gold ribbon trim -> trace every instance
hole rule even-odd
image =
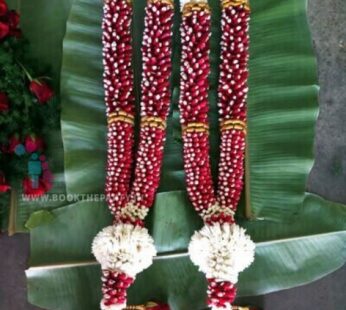
[[[205,123],[197,122],[192,122],[182,128],[183,134],[194,132],[208,132],[209,130],[209,125]]]
[[[148,3],[153,3],[164,4],[168,5],[173,8],[174,6],[174,1],[172,0],[148,0]]]
[[[223,131],[233,129],[241,131],[243,131],[245,135],[247,132],[247,126],[245,122],[240,120],[229,119],[229,120],[222,121],[220,125],[221,131]]]
[[[222,3],[222,8],[234,7],[239,6],[243,6],[244,8],[245,9],[249,11],[250,9],[249,1],[247,0],[223,0]]]
[[[121,110],[109,114],[108,119],[108,124],[111,124],[117,122],[123,122],[128,123],[132,125],[134,125],[134,117],[133,115]]]
[[[147,304],[139,305],[128,306],[123,310],[149,310],[154,307],[158,306],[158,304],[154,302],[148,302]]]
[[[164,130],[165,130],[166,126],[166,121],[159,117],[150,116],[146,116],[141,118],[141,127],[147,127],[145,126],[158,128]]]
[[[182,10],[182,13],[184,17],[189,16],[195,11],[205,11],[210,13],[210,8],[207,1],[195,0],[191,0],[191,1],[185,4]]]

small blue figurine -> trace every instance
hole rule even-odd
[[[14,152],[15,152],[16,155],[21,156],[25,154],[26,153],[25,146],[22,144],[18,144],[15,148]]]
[[[33,153],[30,157],[30,159],[28,163],[28,168],[29,174],[32,184],[32,188],[37,189],[39,186],[39,178],[42,173],[42,167],[41,162],[37,153]]]

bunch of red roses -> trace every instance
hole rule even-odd
[[[36,79],[30,81],[29,88],[32,93],[37,99],[37,100],[40,104],[44,104],[46,103],[53,98],[54,94],[54,93],[50,86],[45,82],[42,80]],[[10,108],[10,101],[6,93],[7,92],[4,92],[0,91],[0,112],[7,112]]]
[[[50,102],[54,96],[54,92],[44,78],[34,78],[20,61],[15,49],[23,49],[21,31],[19,27],[20,15],[14,10],[10,10],[5,0],[0,0],[0,52],[12,55],[3,59],[11,59],[5,64],[1,63],[0,72],[0,187],[0,194],[11,190],[8,179],[13,187],[17,178],[21,179],[24,194],[32,198],[41,196],[52,188],[52,174],[49,169],[47,160],[44,154],[44,141],[40,133],[44,128],[44,123],[50,121],[46,114],[47,113],[57,116],[57,111],[49,111],[56,108]]]
[[[9,10],[7,4],[4,0],[0,0],[0,40],[1,40],[9,36],[13,36],[18,37],[21,35],[21,31],[18,27],[19,23],[19,15],[16,11],[12,10]]]

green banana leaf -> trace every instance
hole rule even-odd
[[[38,60],[43,68],[47,68],[47,74],[52,78],[51,82],[57,94],[60,92],[60,76],[62,57],[62,44],[66,29],[66,22],[72,4],[72,0],[39,0],[23,1],[11,0],[7,2],[12,9],[20,10],[21,15],[21,27],[25,37],[30,41],[30,48],[28,52],[33,58]],[[10,234],[27,231],[25,224],[31,213],[41,209],[52,209],[68,204],[64,201],[58,199],[58,195],[66,192],[65,187],[63,157],[64,159],[62,141],[60,128],[51,132],[49,137],[46,137],[47,147],[47,156],[49,160],[50,168],[54,174],[54,186],[49,195],[49,199],[36,201],[23,200],[20,189],[16,194],[16,203],[10,203],[9,211],[6,217],[1,218],[3,229],[7,228]]]
[[[346,236],[345,225],[346,208],[342,205],[328,202],[312,194],[306,194],[300,214],[290,223],[280,224],[281,232],[277,223],[268,221],[248,222],[246,226],[257,244],[255,263],[240,276],[239,285],[239,296],[257,295],[308,283],[342,266],[346,259],[345,244]],[[52,211],[54,218],[48,225],[45,220],[42,225],[37,224],[31,231],[31,268],[27,271],[29,298],[30,302],[46,309],[54,309],[75,310],[79,309],[92,310],[98,309],[100,294],[100,269],[90,252],[90,245],[95,234],[110,222],[111,218],[103,203],[89,202],[82,202]],[[204,277],[190,261],[185,249],[193,230],[201,226],[194,213],[184,207],[186,197],[184,191],[174,198],[168,193],[159,193],[147,226],[155,240],[155,245],[160,253],[151,267],[139,275],[129,294],[130,303],[136,304],[155,299],[169,302],[172,309],[183,310],[200,309],[204,307],[206,284]],[[31,218],[39,220],[42,214],[33,214]]]
[[[311,166],[314,125],[317,113],[316,67],[306,20],[306,0],[261,0],[252,2],[249,114],[247,201],[242,203],[239,219],[257,243],[256,262],[240,276],[239,296],[261,294],[308,283],[340,267],[345,261],[345,206],[328,202],[316,196],[305,193],[305,182]],[[101,28],[102,1],[90,0],[74,0],[67,26],[63,56],[61,93],[63,102],[62,129],[65,157],[65,173],[67,194],[103,193],[106,149],[105,139],[106,125],[102,83]],[[152,267],[140,274],[130,292],[130,303],[142,303],[152,298],[169,302],[173,310],[198,310],[204,307],[206,285],[203,276],[190,262],[186,253],[186,247],[191,234],[202,225],[186,197],[182,159],[182,146],[177,105],[179,93],[179,6],[176,0],[176,16],[174,28],[174,61],[172,81],[172,110],[170,114],[161,184],[155,204],[146,223],[155,240],[159,255]],[[79,310],[98,309],[100,294],[100,269],[90,253],[90,244],[96,233],[112,221],[104,203],[82,201],[53,211],[49,214],[34,213],[28,222],[31,228],[31,268],[27,271],[29,302],[47,309]],[[210,0],[213,15],[210,90],[211,150],[214,175],[217,166],[218,146],[216,95],[219,60],[220,16],[219,0]],[[137,105],[140,100],[140,73],[141,64],[140,45],[142,36],[145,1],[134,0],[135,12],[133,30],[135,49],[134,62]],[[251,220],[244,219],[244,209],[252,215]]]
[[[254,2],[252,6],[251,41],[249,112],[249,142],[247,191],[249,198],[247,204],[251,209],[253,216],[278,221],[282,221],[297,212],[303,201],[307,176],[312,166],[312,149],[314,126],[317,113],[316,67],[309,36],[305,13],[306,2],[299,0],[281,1],[267,0]],[[64,55],[62,75],[62,92],[63,102],[62,127],[65,152],[66,184],[68,193],[98,193],[103,191],[106,152],[105,133],[106,119],[103,99],[102,76],[101,23],[102,5],[96,1],[80,1],[76,0],[68,24],[68,29],[64,44]],[[180,53],[179,22],[179,6],[177,1],[177,12],[175,20],[172,86],[172,106],[167,133],[167,139],[161,184],[158,192],[173,192],[185,189],[182,158],[182,148],[178,110]],[[211,55],[212,72],[210,78],[210,117],[212,126],[211,143],[213,168],[217,167],[218,149],[217,118],[217,95],[220,29],[220,9],[218,0],[210,1],[213,14],[212,28]],[[135,50],[134,65],[136,80],[135,90],[138,105],[140,100],[141,55],[140,50],[142,35],[145,1],[134,1],[134,16],[133,33]]]

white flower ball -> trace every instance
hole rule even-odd
[[[199,270],[205,273],[208,278],[214,278],[226,281],[229,281],[235,284],[238,280],[238,274],[249,266],[254,261],[255,247],[254,243],[246,233],[246,230],[235,224],[222,224],[216,223],[212,225],[206,225],[199,231],[194,233],[189,246],[189,253],[192,261],[195,265],[199,266]]]
[[[92,246],[92,251],[97,260],[101,265],[102,269],[122,272],[132,277],[139,273],[150,266],[156,253],[154,242],[147,229],[129,224],[117,224],[117,225],[106,227],[95,236]]]

